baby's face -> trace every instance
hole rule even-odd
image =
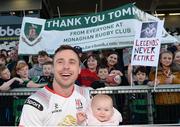
[[[100,100],[98,101],[92,105],[92,110],[94,117],[97,117],[95,118],[101,122],[104,122],[110,120],[111,116],[112,118],[113,112],[113,107],[111,102],[109,100],[109,102],[106,100]]]

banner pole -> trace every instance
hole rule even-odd
[[[154,82],[155,80],[154,88],[154,92],[156,89],[157,83],[157,79],[158,67],[156,65],[155,77],[155,78]]]
[[[61,17],[60,14],[59,6],[57,6],[57,8],[59,19]]]
[[[95,15],[97,13],[98,5],[99,4],[96,4],[95,9]]]
[[[23,17],[25,17],[25,10],[23,10]]]

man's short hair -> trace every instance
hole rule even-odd
[[[77,51],[76,52],[75,48],[69,45],[62,45],[58,48],[57,48],[54,54],[54,56],[59,52],[66,50],[72,50],[77,56],[79,60],[79,64],[80,62],[80,58]]]
[[[48,56],[48,53],[45,51],[43,50],[38,52],[38,56]]]

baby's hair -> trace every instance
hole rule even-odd
[[[92,103],[91,104],[92,106],[95,102],[96,104],[97,99],[99,101],[100,100],[104,100],[105,99],[111,101],[113,107],[113,102],[112,98],[108,95],[104,94],[99,94],[95,95],[92,99]]]

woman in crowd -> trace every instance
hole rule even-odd
[[[109,73],[111,73],[111,71],[115,70],[119,70],[119,71],[121,78],[121,84],[120,82],[119,86],[124,85],[128,85],[128,82],[126,76],[125,78],[124,69],[123,62],[124,61],[120,60],[119,55],[121,55],[121,54],[115,51],[110,51],[106,58],[106,64],[108,68]],[[126,108],[129,106],[126,106],[127,102],[126,97],[124,94],[114,94],[112,98],[115,99],[114,102],[117,107],[116,107],[121,113],[122,111],[123,120],[124,118],[123,123],[126,123],[127,121],[127,116],[128,118],[127,114],[129,113],[126,112]]]
[[[120,61],[119,55],[118,52],[112,51],[110,51],[110,52],[106,59],[106,64],[108,67],[109,73],[113,70],[119,70],[121,74],[121,77],[122,81],[120,85],[128,85],[128,82],[126,77],[125,76],[124,72],[123,61]]]
[[[161,92],[163,93],[156,93],[155,96],[155,101],[157,113],[156,123],[177,123],[179,122],[180,110],[180,93],[176,92],[165,92],[167,93]],[[177,83],[176,78],[177,78],[172,71],[171,67],[173,60],[173,56],[172,52],[168,51],[165,51],[160,54],[158,71],[157,74],[157,81],[158,85],[163,85],[165,84],[172,85],[175,83]],[[153,69],[150,73],[150,80],[155,81],[155,72]]]

